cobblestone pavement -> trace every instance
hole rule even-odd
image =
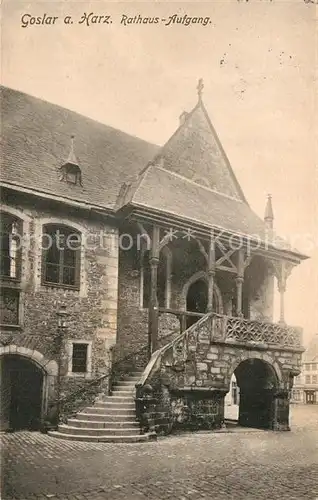
[[[68,442],[37,433],[23,432],[2,435],[2,499],[37,500],[55,499],[64,500],[137,500],[149,499],[158,500],[237,499],[296,500],[307,499],[318,500],[318,406],[299,406],[292,409],[292,432],[282,432],[238,430],[231,433],[212,433],[182,434],[161,438],[157,442],[130,444],[119,444]]]

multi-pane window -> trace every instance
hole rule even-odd
[[[306,375],[305,378],[305,382],[306,384],[310,384],[311,382],[311,376],[310,375]]]
[[[72,372],[75,373],[83,373],[87,372],[88,350],[88,344],[86,343],[73,343],[72,358]]]
[[[44,226],[42,242],[43,261],[42,284],[48,284],[79,289],[80,273],[80,258],[81,236],[79,232],[69,227],[52,224]]]
[[[317,363],[313,363],[312,366],[312,370],[315,371],[317,370]]]
[[[317,375],[312,375],[312,384],[317,384]]]
[[[0,268],[2,277],[15,279],[19,278],[20,266],[21,244],[21,240],[20,236],[21,232],[21,220],[6,213],[1,213],[0,220]]]

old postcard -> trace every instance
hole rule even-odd
[[[198,2],[30,1],[4,0],[1,7],[1,214],[0,218],[1,318],[0,352],[1,366],[1,498],[8,500],[142,500],[231,499],[318,500],[318,189],[318,0],[226,0]]]

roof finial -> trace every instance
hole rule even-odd
[[[268,227],[272,229],[273,228],[273,224],[274,216],[272,204],[272,196],[273,195],[269,194],[267,196],[267,201],[265,210],[264,221],[267,223]]]
[[[74,147],[74,143],[75,135],[71,135],[71,145],[70,152],[68,157],[67,162],[68,163],[75,165],[78,165],[78,161],[75,154]]]
[[[198,81],[197,90],[199,101],[201,101],[202,97],[203,90],[204,86],[203,80],[201,77]]]

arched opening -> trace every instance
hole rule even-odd
[[[8,355],[1,357],[1,429],[6,430],[20,430],[24,429],[37,430],[41,427],[43,391],[44,373],[35,363],[28,359],[18,355]]]
[[[186,300],[186,308],[188,312],[199,313],[199,314],[206,313],[207,306],[208,302],[208,286],[205,280],[199,279],[190,285],[187,295]],[[197,316],[189,316],[187,319],[187,327],[189,327],[196,322],[200,318]]]
[[[208,299],[208,280],[206,274],[202,272],[199,272],[194,275],[185,286],[183,290],[183,295],[187,312],[194,313],[187,317],[187,328],[188,328],[202,317],[202,315],[207,313]],[[213,295],[212,308],[214,312],[222,314],[223,312],[222,296],[220,290],[214,282]]]
[[[250,427],[268,429],[273,428],[274,412],[274,393],[278,383],[277,376],[273,367],[268,363],[262,360],[254,358],[250,358],[240,363],[234,371],[237,386],[239,389],[239,401],[238,424],[245,427]]]
[[[237,384],[237,380],[234,372],[230,381],[230,387],[229,391],[226,395],[224,401],[224,419],[232,421],[238,421],[239,412],[240,390]]]

